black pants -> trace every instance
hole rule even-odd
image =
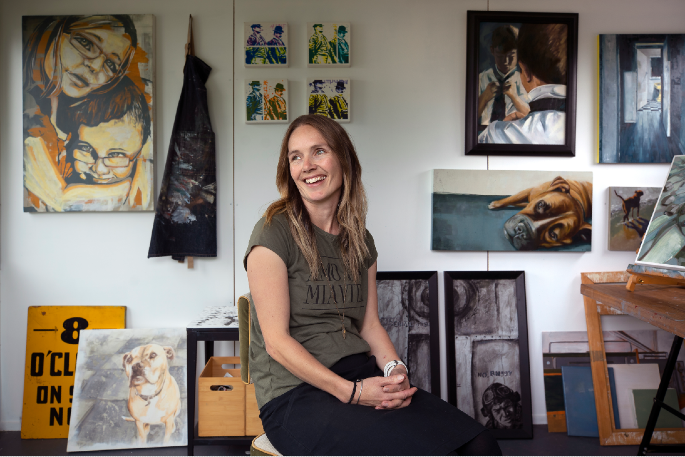
[[[472,441],[486,428],[456,408],[434,395],[421,390],[417,391],[408,407],[394,410],[376,410],[371,407],[343,403],[333,396],[306,383],[302,384],[267,403],[259,412],[266,433],[273,445],[285,455],[446,455]],[[330,369],[347,380],[352,380],[384,375],[377,366],[375,357],[368,358],[364,353],[343,358]]]

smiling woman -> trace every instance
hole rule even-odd
[[[70,16],[24,17],[24,155],[25,211],[83,211],[152,210],[152,142],[148,141],[152,135],[152,69],[148,58],[152,49],[152,15],[97,15],[93,16]],[[144,42],[147,49],[139,47]]]
[[[282,198],[269,206],[264,216],[255,226],[244,257],[251,293],[250,366],[263,426],[271,442],[285,455],[499,455],[500,449],[483,426],[436,396],[410,385],[406,364],[401,361],[379,317],[376,284],[376,251],[373,238],[365,226],[367,203],[361,178],[362,170],[353,144],[347,133],[335,120],[313,114],[298,117],[289,127],[283,140],[277,168],[277,186]]]

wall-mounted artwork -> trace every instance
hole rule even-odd
[[[685,78],[685,34],[608,34],[599,36],[599,130],[598,163],[670,163],[673,157],[685,153],[685,131],[681,119],[685,114],[681,81]]]
[[[307,92],[308,114],[316,114],[323,115],[342,123],[350,122],[351,118],[351,101],[352,97],[351,90],[351,82],[349,78],[319,79],[311,78],[307,80]]]
[[[186,446],[188,442],[187,411],[187,346],[185,329],[162,329],[88,330],[81,332],[73,396],[73,407],[67,452],[75,452],[150,447]]]
[[[22,17],[24,140],[23,206],[25,212],[100,211],[146,211],[154,209],[153,191],[154,163],[153,95],[154,75],[154,15],[115,15],[55,16],[26,16]]]
[[[312,22],[307,24],[308,50],[308,67],[350,67],[351,63],[351,48],[350,44],[351,40],[351,27],[349,22],[337,23],[324,22],[320,23]]]
[[[685,270],[685,235],[682,231],[682,221],[685,216],[685,186],[685,156],[674,156],[668,177],[660,195],[638,253],[636,264],[668,269]]]
[[[432,216],[432,250],[493,251],[535,250],[542,251],[590,251],[592,230],[592,172],[587,172],[453,170],[433,170]]]
[[[467,11],[466,115],[465,149],[467,155],[575,156],[576,82],[578,25],[578,14]]]
[[[438,302],[438,285],[437,272],[419,271],[417,272],[378,272],[376,278],[378,294],[378,310],[381,323],[386,330],[401,360],[407,363],[412,385],[440,396],[440,358]]]
[[[245,110],[247,123],[288,123],[288,79],[270,79],[268,80],[247,80],[245,83]]]
[[[288,67],[289,63],[287,54],[288,46],[288,25],[284,22],[273,23],[269,22],[244,22],[244,29],[245,67],[273,66]]]
[[[631,251],[636,252],[639,247],[648,225],[660,194],[661,189],[653,187],[609,187],[609,220],[608,249],[612,251]]]
[[[523,438],[532,438],[532,417],[524,271],[501,271],[479,272],[454,271],[444,273],[448,382],[448,401],[490,429],[496,439]]]
[[[563,395],[563,386],[561,376],[562,366],[579,366],[590,367],[590,352],[587,332],[578,331],[576,332],[542,332],[542,350],[545,396],[548,420],[548,428],[550,432],[566,432],[566,408]],[[663,372],[673,340],[673,335],[663,330],[626,330],[622,331],[602,331],[607,363],[612,367],[619,365],[639,365],[654,364],[658,366],[657,372]],[[680,354],[669,386],[675,388],[679,401],[685,405],[685,354]],[[619,403],[615,386],[612,386],[612,403],[616,429],[631,428],[622,420],[634,413],[629,401],[623,412],[619,412]]]

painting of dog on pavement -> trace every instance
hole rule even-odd
[[[652,187],[609,187],[609,233],[608,250],[613,251],[629,251],[636,252],[646,231],[662,188]]]
[[[433,170],[432,217],[432,250],[470,251],[563,251],[582,252],[591,250],[592,224],[592,172],[542,171]]]
[[[186,333],[184,329],[125,329],[121,330],[86,330],[81,332],[73,395],[73,403],[67,451],[72,452],[151,447],[186,446],[188,441],[187,432],[187,397],[186,392],[187,354]]]

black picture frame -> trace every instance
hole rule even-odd
[[[544,13],[467,11],[467,59],[465,131],[465,155],[539,156],[570,157],[575,156],[577,77],[578,21],[578,13]],[[532,144],[486,144],[478,143],[479,128],[478,107],[479,85],[479,67],[481,47],[480,42],[480,30],[483,22],[523,23],[546,24],[564,24],[568,25],[567,46],[567,84],[565,145]]]
[[[407,351],[409,355],[404,361],[409,366],[409,377],[411,384],[439,396],[441,392],[440,377],[440,351],[439,328],[438,291],[438,271],[394,271],[392,272],[377,272],[376,279],[377,283],[379,307],[379,318],[393,340],[393,328],[407,328]],[[404,281],[407,288],[407,296],[403,295],[401,302],[411,296],[416,296],[415,281],[420,281],[428,292],[428,297],[421,297],[424,305],[428,304],[427,317],[425,307],[417,308],[408,303],[402,303],[404,313],[400,315],[399,322],[396,314],[386,312],[388,299],[383,297],[384,293],[383,287],[379,287],[378,281],[390,281],[397,282]],[[427,343],[424,333],[409,334],[409,329],[415,324],[417,328],[425,327],[426,321],[429,325]],[[401,359],[403,356],[397,342],[393,341]],[[427,348],[430,353],[427,361],[424,356]],[[404,290],[401,283],[399,285],[404,295]],[[429,366],[425,366],[428,360]],[[411,335],[416,338],[410,339]],[[425,379],[428,374],[429,380]],[[406,320],[402,316],[406,315]]]
[[[483,401],[486,391],[491,388],[500,390],[499,386],[494,386],[495,382],[505,385],[515,386],[510,395],[515,396],[516,382],[511,380],[514,370],[504,371],[489,371],[485,362],[473,360],[475,355],[488,353],[483,349],[490,350],[501,341],[502,347],[515,348],[519,359],[519,386],[520,405],[515,398],[513,407],[520,412],[520,425],[515,423],[515,428],[498,428],[488,427],[496,439],[531,439],[533,435],[530,371],[525,285],[525,273],[521,271],[445,271],[444,275],[448,396],[448,402],[456,406],[485,425],[495,417],[491,406],[488,416],[482,411],[486,406]],[[513,313],[497,302],[495,308],[487,308],[481,301],[487,298],[488,291],[485,286],[492,281],[513,280],[516,309],[516,322],[517,334],[502,332],[506,327],[503,316],[510,316],[510,330]],[[482,327],[492,324],[493,320],[487,317],[487,311],[496,310],[501,322],[496,323],[499,333],[478,332],[478,324]],[[469,353],[460,352],[459,356],[469,360],[470,365],[457,367],[456,345],[468,346]],[[469,385],[472,389],[464,395],[469,396],[462,406],[458,404],[458,388],[467,388]],[[472,327],[457,331],[457,320],[461,316],[464,324]],[[485,389],[480,390],[472,385],[482,378],[482,385],[492,383]],[[463,387],[458,385],[457,368],[460,375],[467,385]],[[499,360],[511,360],[515,353],[506,353],[508,357],[503,357],[500,352]],[[494,295],[499,302],[500,296],[495,282]],[[455,291],[455,284],[458,280],[456,287],[462,291],[461,298]],[[506,397],[502,394],[500,405],[504,403]],[[474,373],[474,367],[481,370]],[[491,383],[493,376],[497,380]],[[472,401],[471,405],[467,405],[468,401]]]

